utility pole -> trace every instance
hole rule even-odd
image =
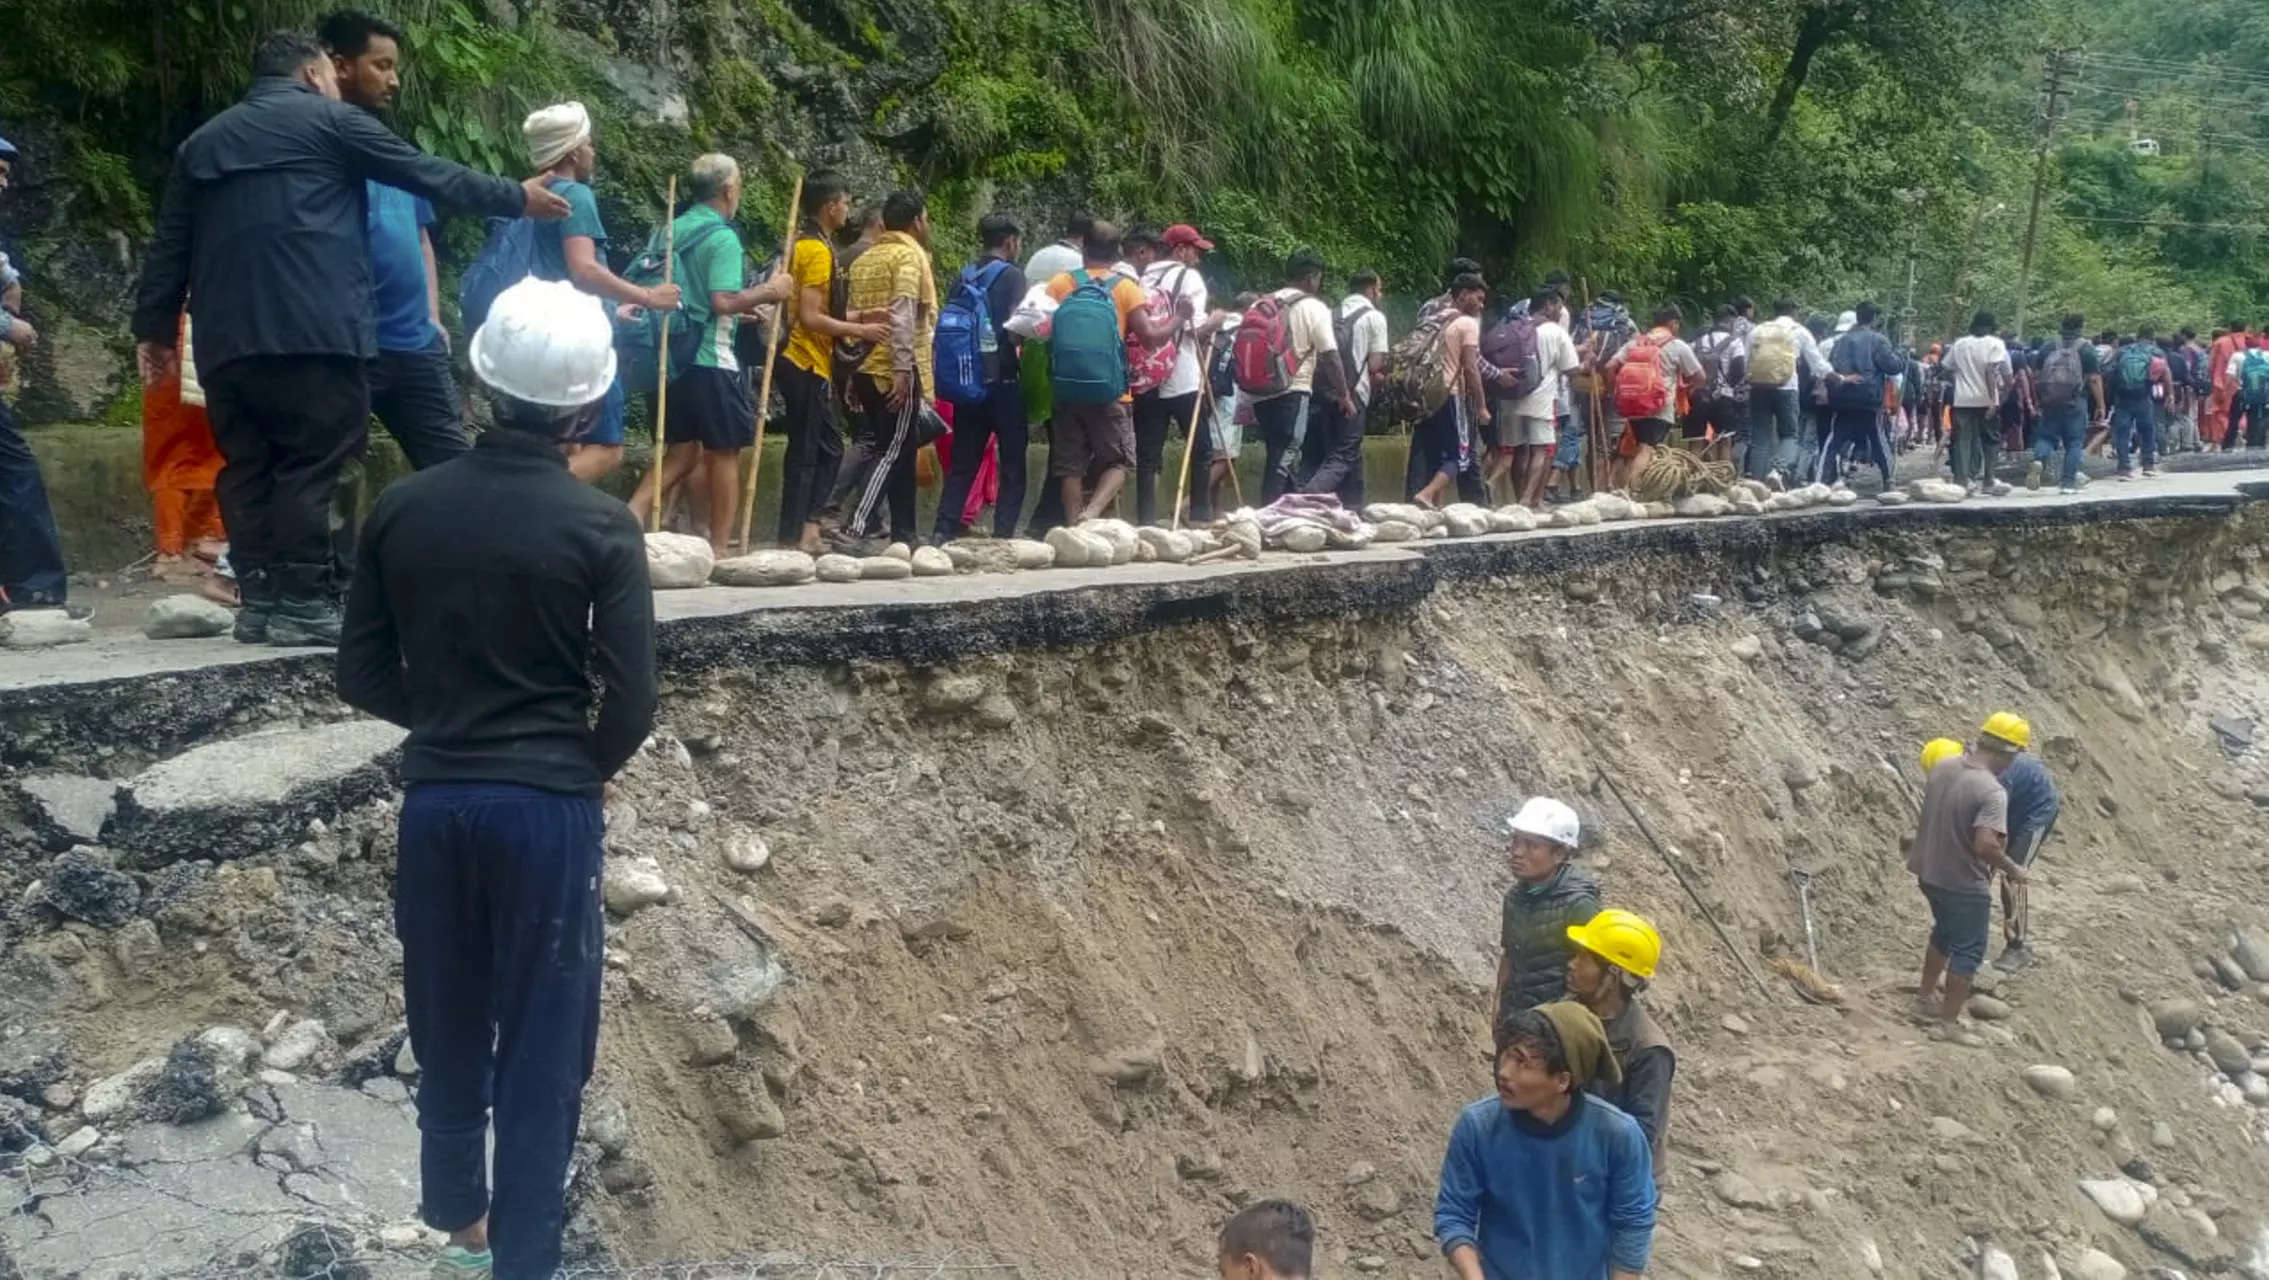
[[[1919,239],[1922,219],[1919,210],[1928,193],[1925,188],[1903,188],[1892,192],[1906,207],[1910,223],[1910,242],[1905,300],[1900,315],[1900,340],[1911,346],[1918,342],[1914,297],[1918,274]]]
[[[2056,126],[2060,121],[2071,92],[2069,81],[2078,77],[2081,50],[2074,46],[2049,51],[2045,56],[2042,89],[2042,126],[2036,152],[2036,167],[2030,208],[2023,243],[2016,304],[2015,335],[2021,340],[2024,336],[2031,268],[2036,244],[2038,223],[2045,187],[2050,150]]]

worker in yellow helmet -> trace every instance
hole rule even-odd
[[[2030,739],[2029,725],[2004,711],[1989,718],[1981,728],[1973,749],[1931,770],[1908,863],[1930,907],[1933,921],[1918,991],[1922,1014],[1943,1024],[1953,1024],[1969,1001],[1974,975],[1985,959],[1993,908],[1991,890],[1997,871],[2016,887],[2026,883],[2027,871],[2007,855],[2008,796],[2000,781]]]
[[[1964,753],[1964,747],[1960,739],[1941,737],[1932,740],[1923,747],[1920,756],[1922,771],[1926,780],[1936,767],[1945,760],[1960,756]]]
[[[2028,723],[2012,713],[2002,712],[1989,719],[1982,733],[2017,748],[2017,753],[2000,778],[2007,798],[2008,852],[2012,861],[2028,870],[2056,824],[2061,808],[2061,795],[2043,760],[2030,747],[2032,734]],[[1998,970],[2012,973],[2029,965],[2035,956],[2029,944],[2029,894],[2025,882],[2004,877],[2001,887],[2005,949],[1993,962]]]
[[[1600,1019],[1622,1076],[1613,1084],[1595,1078],[1589,1091],[1634,1117],[1651,1147],[1656,1178],[1663,1174],[1668,1110],[1676,1057],[1665,1034],[1637,998],[1655,974],[1661,955],[1661,936],[1650,922],[1627,910],[1608,907],[1583,924],[1566,928],[1567,938],[1575,944],[1567,969],[1568,993]]]

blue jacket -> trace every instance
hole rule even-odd
[[[1478,1248],[1488,1280],[1606,1280],[1611,1266],[1638,1273],[1648,1265],[1657,1199],[1649,1144],[1636,1121],[1609,1103],[1579,1092],[1569,1113],[1551,1127],[1509,1110],[1494,1096],[1465,1107],[1452,1131],[1441,1171],[1435,1218],[1436,1239],[1446,1255],[1461,1243]]]
[[[2045,766],[2036,755],[2029,751],[2020,753],[2001,779],[2007,795],[2007,825],[2009,834],[2013,839],[2018,833],[2045,829],[2060,811],[2061,802],[2059,793]]]

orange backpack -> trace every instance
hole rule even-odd
[[[1661,363],[1662,347],[1653,339],[1651,331],[1634,336],[1622,353],[1623,363],[1617,372],[1614,389],[1616,410],[1625,420],[1654,419],[1667,416],[1670,398]]]

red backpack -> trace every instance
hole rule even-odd
[[[1665,417],[1670,398],[1661,363],[1662,348],[1648,332],[1635,335],[1621,352],[1623,363],[1618,371],[1614,386],[1616,412],[1626,420],[1653,419]]]
[[[1273,293],[1262,296],[1245,312],[1233,340],[1232,359],[1233,377],[1240,392],[1249,397],[1268,398],[1288,392],[1297,368],[1289,322],[1290,308],[1302,299],[1298,295],[1288,302]]]
[[[1184,327],[1178,321],[1167,335],[1152,346],[1136,336],[1130,323],[1126,339],[1129,392],[1138,394],[1154,390],[1170,377],[1177,362]],[[1163,287],[1146,288],[1146,299],[1141,312],[1154,322],[1174,316],[1184,275],[1190,269],[1182,264],[1178,272],[1169,277],[1162,277]]]

